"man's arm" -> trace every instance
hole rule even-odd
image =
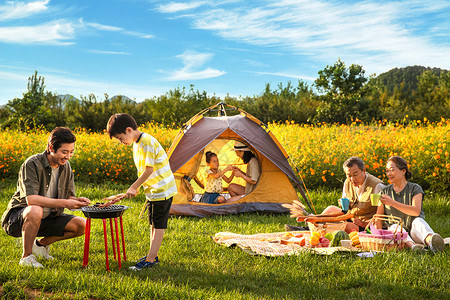
[[[127,198],[131,198],[136,196],[140,187],[150,176],[153,172],[153,167],[147,166],[146,165],[146,169],[139,177],[130,187],[127,191],[125,197]]]
[[[58,208],[77,209],[89,205],[90,202],[89,199],[82,197],[76,198],[78,197],[69,197],[69,199],[58,199],[50,198],[38,195],[30,195],[25,198],[28,205],[34,205],[44,207],[54,208]]]

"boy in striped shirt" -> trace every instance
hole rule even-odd
[[[151,241],[149,253],[138,261],[135,266],[129,268],[133,270],[139,270],[152,267],[158,263],[158,251],[162,243],[164,232],[167,227],[168,218],[173,196],[177,193],[176,182],[170,167],[168,158],[165,151],[156,139],[152,136],[137,129],[137,124],[134,118],[128,114],[124,113],[119,113],[110,117],[107,126],[107,131],[110,137],[115,138],[125,145],[133,145],[133,157],[138,173],[138,178],[129,188],[126,193],[126,198],[131,198],[137,195],[140,187],[142,186],[148,202],[149,220],[151,227]]]

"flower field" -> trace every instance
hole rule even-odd
[[[314,126],[285,123],[271,126],[271,130],[291,157],[291,165],[298,168],[307,188],[314,188],[324,185],[332,187],[341,188],[345,177],[342,166],[344,161],[351,156],[357,156],[363,159],[366,164],[367,171],[380,178],[386,183],[385,168],[386,161],[390,156],[399,155],[406,159],[413,174],[412,181],[420,184],[423,188],[438,191],[450,191],[450,120],[441,119],[440,123],[418,122],[406,126],[382,123],[371,126],[365,126],[354,123],[348,126],[330,125]]]
[[[413,173],[412,181],[421,184],[424,188],[439,192],[447,192],[450,188],[450,156],[449,152],[450,120],[442,119],[439,123],[417,122],[408,125],[381,123],[369,126],[356,123],[349,125],[333,125],[323,124],[319,126],[300,125],[287,122],[282,124],[269,124],[269,128],[277,138],[290,156],[290,165],[297,168],[308,189],[314,189],[324,186],[332,188],[341,188],[345,176],[342,169],[343,162],[350,156],[360,156],[365,162],[369,172],[386,181],[384,173],[386,160],[393,155],[400,155],[407,160]],[[76,180],[97,183],[107,181],[115,183],[129,183],[136,178],[136,171],[132,159],[132,147],[121,145],[115,140],[111,140],[106,133],[95,133],[76,128],[77,141],[75,154],[71,161]],[[48,132],[40,130],[24,132],[13,130],[0,131],[1,146],[0,151],[0,180],[15,178],[22,163],[28,156],[45,150]],[[179,130],[148,122],[139,129],[154,136],[162,145],[167,150]]]

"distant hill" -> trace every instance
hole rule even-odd
[[[111,97],[107,100],[113,101],[119,99],[120,99],[124,102],[128,102],[133,101],[133,102],[135,101],[130,98],[124,95],[116,95]]]
[[[58,94],[58,96],[57,97],[62,100],[71,100],[80,101],[79,99],[72,95],[68,94]]]
[[[437,68],[433,68],[421,66],[410,66],[402,68],[394,68],[387,72],[381,74],[375,78],[376,83],[387,88],[388,92],[392,93],[395,87],[400,85],[403,81],[405,84],[405,90],[416,90],[418,83],[418,78],[423,72],[427,71],[431,71],[439,77],[442,72],[448,72],[448,70]]]

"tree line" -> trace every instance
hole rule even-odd
[[[45,79],[36,72],[28,79],[27,89],[22,98],[14,98],[0,108],[0,128],[16,128],[23,129],[39,127],[51,129],[57,126],[80,127],[98,131],[103,130],[108,119],[113,113],[124,112],[133,115],[139,124],[151,121],[170,126],[178,127],[204,108],[223,102],[242,109],[255,116],[265,123],[291,121],[302,124],[333,123],[347,124],[358,120],[364,123],[368,123],[386,120],[391,122],[426,119],[430,121],[438,121],[441,117],[450,118],[450,72],[442,69],[414,66],[391,70],[378,76],[366,76],[365,71],[361,65],[353,64],[349,66],[340,60],[318,72],[318,77],[311,86],[300,79],[295,86],[291,81],[284,85],[281,83],[275,88],[268,84],[260,95],[235,98],[228,95],[223,99],[209,95],[204,91],[195,90],[193,84],[188,88],[176,88],[163,95],[137,102],[125,96],[115,96],[110,98],[106,93],[103,100],[92,94],[78,98],[72,96],[56,94],[45,90]]]

